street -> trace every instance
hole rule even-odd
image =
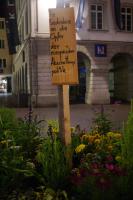
[[[71,126],[75,126],[78,124],[80,125],[81,129],[85,129],[88,130],[92,127],[92,123],[93,121],[97,115],[97,113],[100,113],[101,111],[101,106],[99,105],[93,105],[81,104],[77,104],[75,105],[71,105],[70,108]],[[103,108],[104,108],[104,112],[111,121],[112,123],[113,129],[118,129],[122,128],[122,126],[123,122],[127,120],[127,117],[130,110],[130,105],[128,104],[122,105],[124,104],[113,104],[111,105],[104,105]],[[33,113],[34,117],[36,115],[38,116],[38,120],[46,120],[44,121],[51,120],[57,120],[58,118],[58,107],[45,107],[43,108],[33,108]],[[15,108],[17,116],[22,118],[28,113],[29,109],[27,108]]]

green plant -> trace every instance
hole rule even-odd
[[[14,190],[13,192],[5,196],[4,195],[4,199],[8,200],[68,200],[67,193],[63,190],[58,190],[56,191],[50,188],[47,188],[43,186],[41,186],[39,187],[34,189],[34,190],[30,188],[28,191],[20,191],[22,190],[18,191]],[[4,200],[2,199],[1,198],[0,196],[0,199],[1,200]]]
[[[0,110],[0,181],[0,192],[3,191],[7,190],[13,183],[13,177],[17,176],[16,175],[15,169],[13,172],[13,168],[15,167],[16,163],[18,164],[20,160],[18,155],[18,146],[16,146],[15,141],[13,137],[13,133],[14,131],[17,127],[17,121],[14,109],[2,108]]]
[[[54,128],[58,130],[59,132],[59,125],[58,120],[48,120],[47,123],[48,123],[48,127],[51,126],[53,127],[51,128]]]
[[[17,144],[21,146],[21,152],[23,152],[23,156],[27,159],[33,159],[35,158],[38,147],[42,140],[42,137],[38,134],[40,133],[39,124],[41,122],[36,123],[34,122],[30,122],[23,120],[19,120],[17,129],[14,131],[13,136],[14,137]]]
[[[123,160],[123,164],[124,166],[127,170],[127,177],[126,181],[128,188],[128,195],[130,194],[131,197],[133,197],[133,191],[132,193],[133,184],[132,179],[133,181],[133,100],[131,100],[131,110],[128,115],[128,118],[126,123],[124,123],[123,132],[122,150]]]
[[[97,115],[93,122],[94,124],[93,128],[92,126],[92,131],[102,134],[105,134],[111,130],[111,121],[109,120],[104,112],[104,108],[102,104],[101,109],[101,110],[100,114]]]
[[[50,135],[46,138],[44,140],[37,154],[36,159],[40,167],[39,166],[39,170],[38,174],[40,172],[43,178],[44,182],[49,187],[55,188],[55,189],[63,187],[65,183],[67,175],[68,175],[68,166],[65,154],[66,153],[66,149],[65,148],[62,144],[59,138],[55,135],[51,134],[51,137]]]
[[[92,133],[81,135],[81,144],[76,147],[75,152],[77,156],[74,161],[75,167],[72,171],[71,181],[74,185],[74,193],[76,193],[75,198],[77,200],[81,200],[82,198],[87,200],[88,196],[92,200],[100,200],[107,199],[111,200],[116,199],[124,199],[126,195],[127,197],[129,190],[131,194],[130,188],[128,188],[127,179],[126,169],[122,165],[121,148],[122,134],[118,132],[109,132],[105,134],[101,134],[93,131]],[[123,194],[123,198],[121,198],[121,194]]]
[[[0,133],[3,129],[5,130],[10,129],[14,129],[16,127],[17,123],[16,113],[14,109],[4,108],[0,108]]]
[[[7,109],[2,109],[1,120],[0,148],[0,195],[3,196],[3,194],[10,193],[14,188],[17,190],[20,188],[26,188],[31,186],[32,185],[37,185],[38,183],[37,181],[39,176],[36,171],[36,166],[35,159],[38,147],[42,142],[43,139],[39,136],[39,122],[35,119],[28,121],[30,120],[17,120],[17,119],[13,110]]]
[[[73,151],[80,143],[80,136],[78,135],[73,134],[72,137],[72,144],[71,144]]]
[[[124,160],[124,162],[125,160],[129,168],[131,168],[133,171],[133,111],[132,109],[128,116],[127,122],[124,125],[124,129],[123,140],[122,149]]]

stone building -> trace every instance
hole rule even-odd
[[[12,55],[9,54],[8,39],[7,41],[6,26],[5,19],[1,14],[0,19],[0,106],[5,106],[9,105],[12,101],[12,64],[13,62]]]
[[[9,54],[9,50],[8,45],[6,32],[5,19],[6,18],[1,17],[0,20],[0,105],[2,106],[6,106],[12,104],[12,65],[13,61],[12,59],[12,55]]]
[[[18,45],[18,38],[16,32],[17,34],[17,27],[15,15],[15,5],[13,0],[3,1],[5,0],[0,0],[0,106],[11,106],[16,105],[16,98],[12,95],[13,81],[12,77],[13,67],[13,54],[17,51],[15,50],[17,43]]]
[[[76,30],[78,63],[79,79],[79,85],[71,86],[69,87],[70,93],[70,101],[76,103],[99,104],[108,104],[115,101],[129,101],[133,96],[133,18],[133,0],[121,0],[121,18],[123,26],[119,29],[116,19],[113,5],[112,4],[113,0],[86,0],[85,3],[82,19],[82,27]],[[34,106],[40,106],[57,104],[58,98],[57,86],[53,86],[51,83],[50,60],[49,43],[49,28],[48,7],[55,7],[57,2],[50,0],[47,3],[43,0],[16,0],[17,18],[20,39],[21,43],[17,48],[17,53],[14,57],[14,65],[13,78],[14,82],[13,93],[22,97],[22,103],[27,103],[27,97],[31,97]],[[68,0],[69,4],[74,7],[75,13],[75,19],[77,18],[79,6],[79,0]]]

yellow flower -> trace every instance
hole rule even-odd
[[[96,135],[95,133],[95,138],[98,139],[101,137],[99,133],[97,133]]]
[[[7,140],[2,140],[0,143],[1,144],[7,144]]]
[[[120,139],[121,139],[122,136],[121,133],[109,132],[107,133],[107,137],[111,138]]]
[[[99,139],[95,139],[94,143],[99,144],[100,144],[101,140]]]
[[[121,159],[121,155],[120,157],[119,155],[115,157],[116,162],[117,161],[121,161],[122,157]]]
[[[84,140],[88,140],[88,136],[89,135],[85,134],[81,137],[82,142]]]
[[[107,135],[107,137],[114,137],[114,132],[108,132]]]
[[[52,127],[52,133],[56,135],[59,131],[58,128],[54,127]]]
[[[95,139],[95,136],[91,135],[88,136],[88,141],[89,143],[93,143]]]
[[[114,136],[116,139],[121,139],[122,135],[119,133],[115,133]]]
[[[109,145],[108,148],[109,151],[112,151],[113,150],[113,146],[111,145]]]
[[[80,145],[76,147],[75,152],[78,153],[82,152],[85,148],[87,146],[84,144],[80,144]]]
[[[75,131],[75,127],[71,127],[71,133],[74,133]]]

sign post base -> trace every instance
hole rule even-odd
[[[71,137],[70,120],[70,113],[69,96],[69,86],[67,85],[61,85],[63,86],[58,86],[59,106],[58,105],[59,109],[59,124],[60,136],[62,141],[66,146],[70,144],[71,144]]]

